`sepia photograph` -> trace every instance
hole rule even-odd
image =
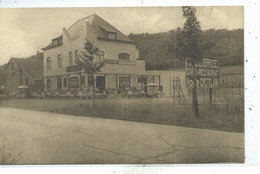
[[[98,164],[240,164],[245,163],[245,100],[244,63],[248,61],[244,59],[244,6],[159,6],[157,7],[88,7],[54,8],[0,8],[0,127],[0,165],[21,165]]]

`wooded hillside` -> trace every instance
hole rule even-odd
[[[172,31],[162,33],[150,34],[146,33],[140,34],[130,34],[129,37],[136,42],[140,55],[139,54],[140,59],[146,60],[146,69],[149,70],[155,69],[159,70],[177,68],[184,68],[184,63],[178,60],[174,60],[174,42],[176,30],[170,30]],[[215,46],[203,56],[210,57],[219,58],[220,62],[220,66],[227,66],[238,65],[243,66],[244,56],[244,29],[230,30],[223,29],[219,30],[210,29],[202,32],[201,36],[201,40],[202,44],[206,44],[207,42],[211,42],[215,44]]]

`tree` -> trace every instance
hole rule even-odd
[[[191,77],[193,81],[192,96],[193,110],[195,115],[198,119],[199,115],[198,101],[197,94],[197,76],[195,68],[195,64],[201,62],[203,53],[213,45],[209,43],[204,46],[201,46],[200,39],[200,35],[202,31],[201,32],[200,24],[196,17],[196,8],[188,6],[184,6],[183,8],[182,6],[183,16],[186,20],[184,24],[182,29],[180,28],[177,29],[176,44],[176,50],[174,54],[175,54],[177,58],[183,59],[187,59],[190,61],[192,68],[192,73],[193,71],[192,77]]]
[[[76,64],[80,65],[83,70],[92,78],[93,84],[93,109],[95,109],[96,87],[96,78],[95,74],[97,74],[104,65],[105,64],[105,60],[99,60],[95,57],[98,55],[99,50],[94,44],[94,42],[92,42],[87,39],[86,38],[86,42],[84,45],[84,49],[78,54],[77,54],[75,62],[76,62]]]

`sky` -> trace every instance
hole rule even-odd
[[[34,54],[50,43],[51,39],[61,35],[63,27],[67,28],[77,21],[77,20],[95,13],[104,19],[122,32],[127,35],[131,33],[152,33],[165,32],[178,27],[182,27],[184,20],[182,16],[182,12],[181,7],[132,7],[122,8],[116,7],[118,8],[0,8],[0,20],[1,24],[0,31],[0,65],[7,63],[11,57],[27,57]],[[239,6],[219,7],[210,7],[196,7],[197,11],[196,17],[200,22],[202,30],[212,29],[226,29],[231,30],[233,29],[244,28],[243,12],[243,7]]]

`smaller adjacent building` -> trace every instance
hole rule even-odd
[[[23,86],[23,88],[26,88],[31,92],[42,90],[44,88],[43,79],[42,81],[43,75],[43,58],[37,58],[32,57],[30,58],[11,58],[5,68],[5,77],[6,75],[5,83],[8,93],[9,96],[15,96],[19,94],[19,87]]]
[[[188,96],[188,88],[186,88],[185,75],[186,77],[185,70],[186,69],[171,69],[169,70],[154,70],[146,71],[146,74],[149,75],[156,75],[160,77],[160,89],[163,93],[163,96],[168,97],[173,96],[174,94],[174,86],[173,81],[175,78],[179,78],[180,82],[180,86],[182,89],[183,93],[185,97]],[[156,78],[155,83],[157,84],[159,83]]]

